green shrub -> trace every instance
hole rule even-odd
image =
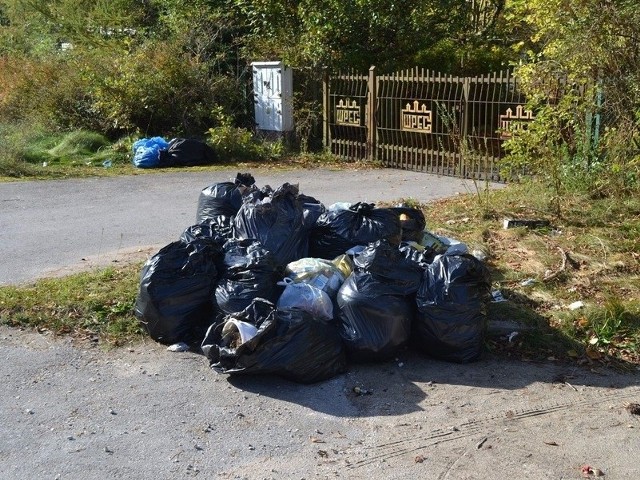
[[[118,138],[124,134],[178,136],[202,135],[212,122],[211,106],[219,105],[228,111],[234,111],[243,100],[243,88],[233,76],[213,74],[205,63],[182,52],[178,46],[164,41],[133,48],[130,52],[108,51],[72,51],[34,59],[23,57],[0,58],[0,122],[27,121],[45,125],[51,130],[84,130],[101,132],[111,138]]]
[[[548,104],[536,112],[537,117],[525,134],[513,137],[510,161],[516,160],[552,183],[558,194],[571,190],[589,193],[593,196],[626,196],[636,194],[640,189],[640,58],[637,47],[640,30],[640,12],[633,2],[601,2],[597,0],[574,2],[532,0],[513,3],[514,14],[531,27],[531,35],[526,42],[532,49],[523,52],[525,62],[516,69],[521,89],[533,107]],[[560,78],[565,84],[558,96]],[[586,90],[583,95],[575,95],[578,88]]]
[[[212,146],[222,160],[268,160],[280,157],[284,152],[284,145],[281,140],[271,141],[256,138],[250,131],[244,128],[233,126],[231,117],[223,113],[221,107],[213,110],[213,115],[217,120],[218,126],[211,128],[207,131],[207,143]]]
[[[227,105],[235,103],[241,91],[233,78],[211,74],[204,64],[180,51],[179,46],[168,43],[159,42],[138,48],[135,52],[112,60],[110,74],[96,82],[94,108],[107,124],[107,130],[116,134],[139,132],[143,135],[172,135],[179,136],[197,133],[202,134],[211,123],[211,105]]]

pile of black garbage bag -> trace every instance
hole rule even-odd
[[[286,183],[273,190],[270,186],[258,187],[250,174],[238,174],[234,182],[221,182],[204,188],[199,195],[195,224],[185,229],[179,240],[164,247],[143,265],[135,311],[151,338],[166,345],[185,344],[204,353],[215,371],[228,374],[275,374],[304,384],[324,380],[345,371],[348,362],[369,362],[390,359],[407,344],[433,357],[454,362],[472,362],[481,356],[486,326],[485,309],[490,290],[489,272],[480,260],[462,251],[423,241],[426,224],[422,211],[409,207],[378,208],[367,203],[323,205],[319,200],[301,193],[298,186]]]

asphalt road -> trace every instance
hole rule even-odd
[[[152,341],[111,350],[70,339],[0,327],[0,377],[3,387],[0,397],[0,479],[102,480],[107,479],[210,479],[253,480],[350,479],[377,480],[564,479],[597,478],[595,474],[582,473],[586,467],[605,474],[604,479],[637,479],[640,450],[640,418],[626,410],[625,403],[640,401],[639,373],[625,375],[550,362],[538,364],[510,359],[488,359],[464,365],[441,362],[407,351],[398,352],[398,358],[384,363],[351,365],[349,372],[317,384],[303,385],[268,376],[229,377],[212,373],[203,357],[190,352],[172,353]]]
[[[24,283],[42,277],[68,273],[84,267],[125,260],[133,256],[142,257],[179,238],[183,230],[195,223],[198,197],[202,189],[211,184],[234,179],[237,171],[201,172],[179,170],[171,173],[144,174],[118,177],[0,183],[0,284]],[[301,192],[315,197],[327,205],[340,201],[351,202],[365,201],[369,202],[388,201],[410,198],[424,202],[474,190],[473,184],[460,179],[392,169],[376,170],[311,170],[299,169],[287,171],[252,171],[258,186],[270,185],[275,188],[286,182],[298,184]]]

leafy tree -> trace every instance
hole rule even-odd
[[[555,183],[566,188],[573,186],[598,194],[619,194],[637,190],[640,171],[640,12],[636,2],[627,0],[579,0],[568,2],[561,0],[512,0],[509,16],[522,19],[530,34],[518,43],[525,61],[517,70],[525,93],[541,110],[531,130],[511,144],[516,152],[531,159],[529,168],[557,172]],[[564,79],[567,86],[561,98],[557,94],[554,79]],[[552,169],[542,167],[551,160],[555,163]]]
[[[382,70],[393,70],[417,64],[454,73],[474,68],[491,69],[504,63],[512,53],[508,48],[503,20],[504,0],[450,0],[432,1],[398,0],[238,0],[234,3],[251,27],[246,49],[248,57],[276,57],[296,66],[322,65],[334,68],[353,68],[364,70],[374,64]],[[476,61],[477,57],[490,62],[483,65]]]
[[[237,39],[242,35],[243,27],[237,25],[224,2],[198,0],[191,2],[180,0],[51,1],[33,0],[4,0],[0,5],[4,20],[0,26],[0,64],[5,67],[0,72],[0,120],[9,121],[32,118],[56,128],[79,128],[96,129],[115,136],[126,133],[202,135],[216,118],[211,112],[216,105],[224,107],[230,114],[241,116],[247,112],[243,73],[247,67],[239,68]]]

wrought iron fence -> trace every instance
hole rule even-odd
[[[374,158],[391,167],[470,178],[500,180],[499,159],[504,155],[503,143],[514,129],[523,128],[535,115],[526,109],[524,97],[518,91],[516,79],[507,71],[471,77],[459,77],[417,68],[379,75],[372,66],[367,76],[353,72],[324,76],[324,142],[333,154],[346,159]]]
[[[369,148],[367,144],[367,135],[366,116],[368,108],[369,84],[369,79],[367,75],[358,74],[354,72],[335,74],[329,78],[325,75],[324,86],[324,98],[323,105],[325,124],[324,130],[325,146],[330,145],[331,152],[342,158],[349,159],[360,159],[367,158],[370,154]]]

